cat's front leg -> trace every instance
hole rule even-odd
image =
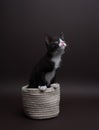
[[[46,91],[47,87],[46,85],[42,86],[38,86],[39,90],[43,92]]]

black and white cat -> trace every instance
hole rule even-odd
[[[61,58],[64,53],[65,47],[68,45],[65,42],[64,38],[64,34],[62,32],[60,35],[56,37],[52,37],[48,35],[45,36],[45,43],[47,48],[47,52],[46,54],[34,68],[31,75],[29,82],[29,84],[28,88],[38,88],[42,91],[45,91],[47,87],[50,87],[51,85],[51,84],[55,83],[56,72],[57,70],[60,66]]]

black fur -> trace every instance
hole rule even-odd
[[[47,52],[45,56],[41,59],[39,63],[37,64],[36,65],[33,70],[29,81],[29,86],[27,87],[32,88],[38,88],[38,86],[43,86],[47,85],[45,86],[50,87],[50,84],[55,83],[55,81],[56,73],[55,75],[52,80],[51,79],[49,86],[45,78],[45,76],[48,72],[52,72],[54,69],[55,63],[52,61],[51,60],[55,51],[57,51],[59,48],[59,44],[58,46],[59,42],[59,38],[63,39],[64,41],[63,37],[64,38],[63,34],[59,34],[61,35],[58,37],[53,37],[53,38],[47,35],[45,37],[45,43],[47,48]]]

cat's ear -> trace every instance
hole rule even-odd
[[[45,34],[45,44],[48,46],[52,40],[52,37],[47,34]]]
[[[63,40],[64,40],[64,34],[65,33],[61,32],[59,37]]]

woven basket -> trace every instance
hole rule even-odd
[[[22,87],[22,95],[23,107],[25,114],[29,117],[33,119],[43,119],[52,118],[58,116],[59,112],[60,95],[60,85],[58,84],[57,83],[55,88],[53,85],[49,88],[45,89],[47,90],[43,92],[38,89],[34,88],[27,88],[27,85]]]

